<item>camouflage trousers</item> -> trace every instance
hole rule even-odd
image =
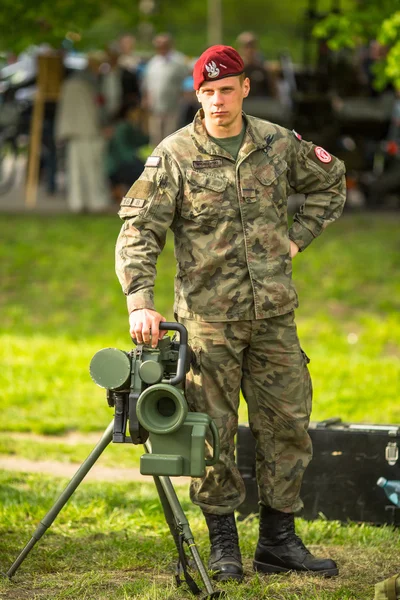
[[[312,457],[312,446],[308,431],[312,397],[312,385],[307,365],[308,359],[300,347],[293,312],[262,320],[226,322],[201,322],[182,318],[178,320],[187,327],[192,354],[191,369],[186,378],[186,397],[191,410],[207,413],[215,420],[220,436],[220,459],[215,466],[207,468],[205,478],[192,478],[190,489],[190,499],[207,513],[226,514],[237,508],[245,499],[245,487],[235,462],[235,436],[237,432],[240,389],[247,404],[249,424],[256,441],[256,470],[260,503],[278,510],[297,511],[303,506],[299,494],[304,471]]]

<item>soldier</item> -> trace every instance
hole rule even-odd
[[[260,572],[311,571],[330,576],[339,573],[333,560],[315,558],[295,534],[294,515],[302,506],[299,494],[303,474],[313,452],[307,429],[310,417],[312,389],[307,365],[308,359],[299,344],[294,319],[297,297],[292,281],[292,258],[306,247],[341,214],[345,198],[344,164],[325,151],[282,127],[244,114],[241,106],[251,87],[241,57],[232,47],[219,45],[206,49],[194,66],[194,88],[202,107],[192,123],[165,139],[147,160],[145,170],[121,202],[120,216],[124,221],[116,247],[117,274],[127,298],[131,335],[138,341],[156,345],[160,336],[159,323],[166,320],[154,307],[153,294],[157,258],[163,247],[169,226],[174,234],[177,266],[174,315],[187,328],[193,357],[185,387],[190,409],[208,413],[217,424],[221,441],[220,461],[202,477],[191,481],[190,499],[202,509],[209,529],[211,552],[209,564],[217,580],[242,579],[243,571],[234,511],[244,500],[244,485],[234,460],[234,437],[237,431],[240,388],[248,405],[249,423],[256,440],[256,464],[260,504],[260,533],[253,566]],[[294,192],[305,193],[305,201],[288,231],[287,216],[287,196]]]

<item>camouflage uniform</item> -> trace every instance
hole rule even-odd
[[[305,357],[298,342],[293,314],[298,299],[291,277],[290,238],[303,251],[326,226],[340,216],[345,199],[344,167],[342,162],[328,155],[327,163],[319,160],[315,146],[282,127],[246,115],[246,133],[236,161],[208,137],[199,112],[193,123],[165,139],[148,159],[144,172],[121,202],[120,216],[124,221],[117,243],[116,254],[117,273],[127,299],[129,312],[142,308],[154,309],[153,294],[157,258],[164,245],[168,227],[174,232],[177,267],[174,310],[176,317],[187,327],[195,358],[187,382],[187,399],[192,408],[209,413],[217,422],[222,442],[220,464],[209,469],[204,480],[194,480],[191,487],[191,499],[209,512],[229,513],[241,503],[244,497],[243,483],[234,463],[234,437],[237,427],[237,411],[240,387],[248,403],[250,424],[257,441],[257,473],[262,503],[278,510],[285,508],[295,511],[301,507],[299,492],[303,472],[311,457],[311,444],[307,431],[311,407],[311,384]],[[287,196],[294,192],[305,193],[306,199],[288,231]]]

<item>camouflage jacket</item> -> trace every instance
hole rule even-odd
[[[293,240],[302,251],[332,222],[340,216],[345,200],[344,166],[341,161],[282,127],[244,114],[247,124],[244,140],[236,161],[210,139],[203,125],[200,110],[193,123],[166,138],[148,159],[143,173],[122,200],[119,215],[124,221],[116,246],[116,271],[127,298],[129,312],[141,308],[154,309],[153,294],[157,258],[164,245],[168,227],[174,232],[176,265],[174,313],[180,316],[199,320],[212,321],[259,319],[287,313],[297,306],[297,295],[292,282],[292,269],[289,239]],[[305,194],[305,202],[295,216],[292,226],[288,230],[287,213],[287,197],[294,192]]]

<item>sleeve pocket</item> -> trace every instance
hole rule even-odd
[[[154,182],[138,179],[131,187],[127,193],[123,198],[121,202],[119,214],[120,218],[127,218],[142,215],[140,216],[145,216],[148,210],[150,199],[152,195],[154,187]]]

